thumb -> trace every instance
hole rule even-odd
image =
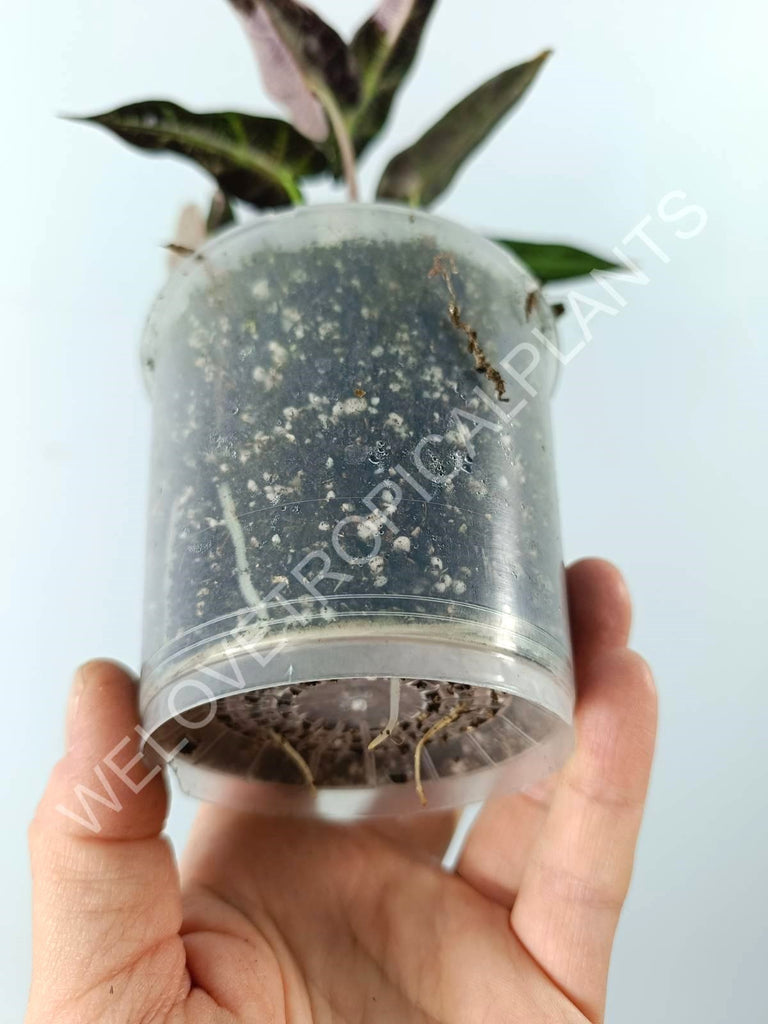
[[[68,708],[67,753],[54,769],[30,829],[33,894],[33,977],[27,1021],[103,1021],[159,1018],[188,991],[183,945],[179,937],[181,902],[178,874],[170,846],[160,834],[167,811],[167,795],[160,767],[149,768],[138,755],[141,734],[137,716],[135,682],[121,667],[105,660],[85,664],[76,675]]]

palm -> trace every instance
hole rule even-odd
[[[588,560],[569,570],[569,592],[578,678],[577,749],[559,779],[549,779],[538,791],[489,801],[473,828],[455,874],[439,866],[455,822],[445,814],[356,826],[256,817],[208,806],[199,815],[179,874],[160,832],[165,812],[165,791],[157,779],[111,822],[109,835],[94,842],[51,812],[51,805],[112,747],[133,710],[133,695],[113,667],[90,666],[102,674],[85,689],[70,751],[55,772],[33,827],[33,873],[35,877],[35,970],[27,1024],[55,1019],[62,1024],[341,1024],[351,1020],[376,1024],[476,1024],[601,1020],[608,964],[617,919],[627,889],[653,749],[655,698],[646,667],[625,647],[630,612],[619,576],[607,564]]]
[[[187,912],[192,931],[185,936],[189,966],[195,978],[211,992],[230,988],[227,1004],[235,1008],[258,1004],[261,1013],[252,1019],[305,1022],[363,1020],[409,1022],[525,1021],[582,1018],[531,957],[510,928],[509,908],[499,894],[494,900],[462,878],[443,872],[436,857],[445,847],[454,819],[440,815],[400,828],[388,826],[384,835],[375,827],[340,828],[323,824],[256,820],[217,809],[205,809],[188,859]],[[251,968],[232,977],[226,953],[234,936]],[[514,816],[515,805],[524,806],[524,798],[511,798],[502,809]],[[201,1020],[210,1020],[210,1007],[201,1008]],[[558,1006],[560,1018],[550,1014]]]

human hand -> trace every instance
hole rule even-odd
[[[108,771],[93,772],[125,737],[130,738],[112,758],[121,767],[137,754],[135,684],[123,670],[110,662],[91,662],[79,672],[69,707],[67,754],[56,767],[30,830],[34,900],[34,968],[26,1024],[330,1024],[355,1020],[369,1024],[563,1024],[603,1020],[608,964],[616,925],[628,887],[653,753],[657,703],[650,672],[640,657],[626,648],[631,609],[621,576],[606,562],[585,559],[568,570],[568,586],[577,682],[577,749],[561,773],[530,792],[489,800],[475,824],[454,875],[441,870],[440,861],[456,822],[453,815],[425,813],[410,819],[344,826],[319,821],[255,817],[214,806],[202,807],[179,873],[170,847],[161,834],[168,805],[161,775],[138,790],[148,770],[138,762],[130,772],[133,788]],[[57,810],[57,805],[79,811],[77,786],[97,791],[98,834]]]

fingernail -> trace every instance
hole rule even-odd
[[[75,721],[79,704],[86,680],[82,665],[75,673],[68,700],[66,716],[66,737],[67,749],[71,749]]]

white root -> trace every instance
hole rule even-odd
[[[218,493],[224,516],[224,521],[228,529],[234,546],[239,588],[242,596],[249,606],[260,609],[262,601],[254,585],[250,574],[245,537],[236,510],[233,498],[228,484],[224,482],[218,486]]]
[[[384,728],[368,745],[368,750],[373,750],[391,736],[397,725],[399,720],[400,686],[400,679],[393,676],[390,680],[390,703],[388,720]]]

